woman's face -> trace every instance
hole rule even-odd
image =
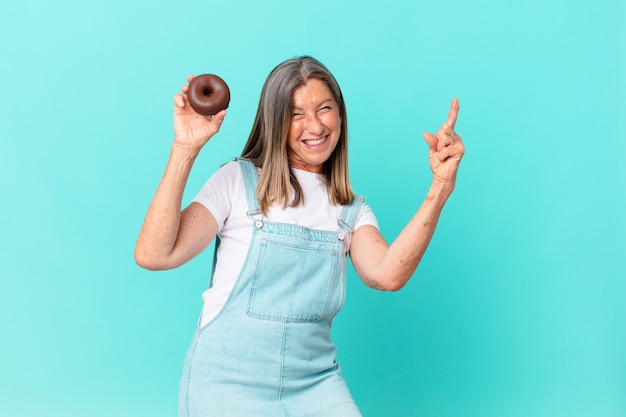
[[[293,113],[289,128],[287,145],[288,149],[288,158],[290,167],[317,173],[322,173],[323,164],[327,161],[337,145],[341,130],[341,118],[338,105],[329,89],[324,82],[317,79],[310,79],[306,84],[297,88],[292,95]]]

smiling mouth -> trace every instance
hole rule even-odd
[[[318,139],[314,139],[304,140],[303,142],[308,145],[313,146],[318,145],[326,141],[327,137],[326,135],[325,137]]]

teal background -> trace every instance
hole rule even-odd
[[[143,217],[166,163],[172,136],[171,99],[190,73],[218,73],[231,85],[232,101],[223,129],[198,158],[185,195],[185,205],[219,165],[240,152],[252,122],[263,80],[276,64],[297,54],[311,54],[326,64],[337,77],[346,97],[349,114],[351,174],[356,191],[366,195],[389,242],[396,236],[424,198],[430,178],[422,132],[436,130],[445,120],[452,97],[459,96],[461,107],[457,128],[467,147],[456,190],[444,211],[439,228],[418,271],[402,292],[386,293],[369,290],[349,271],[347,302],[333,329],[344,373],[364,416],[626,417],[626,166],[625,162],[626,5],[623,1],[493,0],[295,2],[74,0],[3,2],[0,8],[0,181],[2,193],[0,228],[0,416],[175,416],[179,374],[201,305],[200,294],[208,283],[211,249],[178,270],[151,273],[134,265],[133,248]]]

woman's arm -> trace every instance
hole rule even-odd
[[[213,216],[204,206],[194,203],[181,212],[182,195],[190,172],[197,155],[210,138],[217,133],[225,117],[226,111],[222,111],[213,116],[200,116],[189,105],[186,94],[188,86],[184,85],[182,94],[174,95],[174,130],[175,136],[168,162],[163,176],[151,203],[138,237],[135,249],[135,259],[138,265],[148,269],[157,270],[174,268],[190,260],[204,249],[216,235],[218,226]]]
[[[442,210],[448,198],[454,189],[459,164],[464,152],[464,147],[460,137],[454,131],[459,108],[458,99],[453,99],[448,119],[436,134],[425,133],[424,138],[428,144],[430,163],[433,174],[432,184],[424,201],[416,213],[391,245],[387,244],[383,237],[375,227],[365,226],[356,230],[352,237],[350,255],[357,274],[370,287],[382,290],[396,291],[403,287],[415,271],[433,235]]]

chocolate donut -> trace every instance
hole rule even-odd
[[[228,108],[230,97],[230,92],[226,83],[218,76],[211,74],[203,74],[192,79],[189,84],[189,88],[187,92],[187,97],[190,105],[197,113],[205,116],[209,115],[213,115],[224,109]]]

